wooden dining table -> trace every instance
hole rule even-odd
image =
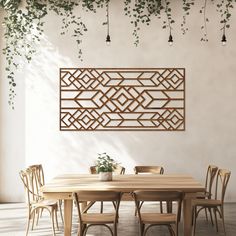
[[[103,182],[99,180],[98,175],[84,174],[64,174],[56,177],[42,187],[41,191],[45,199],[60,199],[64,200],[64,236],[71,236],[72,220],[73,192],[84,190],[108,190],[118,191],[124,193],[130,193],[136,190],[155,190],[176,191],[180,191],[184,193],[183,208],[183,225],[184,236],[192,236],[192,199],[196,198],[196,193],[205,191],[205,187],[201,184],[190,175],[178,174],[172,174],[158,175],[152,174],[134,175],[113,175],[113,180],[111,181]]]

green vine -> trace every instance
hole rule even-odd
[[[203,36],[201,37],[201,41],[206,42],[208,42],[208,35],[207,28],[207,24],[209,21],[209,17],[208,19],[206,12],[207,14],[207,5],[208,1],[206,0],[204,0],[204,4],[201,9],[200,12],[202,15],[203,13],[203,23],[201,27],[201,29],[203,32]]]
[[[231,11],[233,8],[233,2],[235,1],[231,0],[220,0],[222,1],[218,4],[217,5],[217,10],[220,14],[221,18],[220,22],[222,25],[221,31],[222,29],[223,31],[224,34],[226,29],[226,28],[230,28],[230,24],[229,24],[231,17],[232,16]]]
[[[70,30],[71,28],[73,33],[71,35],[74,39],[75,37],[75,42],[77,43],[78,49],[78,57],[81,61],[82,59],[82,51],[80,47],[81,42],[82,44],[82,40],[81,38],[87,30],[86,26],[83,22],[81,17],[76,15],[74,12],[76,8],[79,8],[80,1],[75,1],[55,0],[49,0],[49,10],[50,10],[54,12],[61,17],[62,17],[61,35],[64,35],[71,31]]]
[[[61,19],[61,35],[70,34],[77,44],[78,50],[78,58],[82,61],[82,53],[81,48],[82,38],[87,30],[87,28],[80,14],[82,10],[89,12],[97,13],[97,9],[104,9],[115,0],[0,0],[0,8],[4,8],[5,16],[3,21],[5,45],[3,49],[6,60],[6,64],[5,68],[7,77],[9,82],[9,105],[14,109],[14,99],[16,95],[16,90],[15,71],[24,65],[24,62],[30,62],[36,52],[43,34],[43,29],[45,24],[44,17],[51,12],[57,14]],[[165,18],[162,23],[162,28],[170,30],[170,36],[175,22],[172,16],[173,9],[170,0],[124,0],[124,12],[133,26],[134,45],[138,46],[140,42],[140,37],[139,33],[142,25],[149,26],[154,17],[160,19],[163,13]],[[236,0],[211,0],[211,3],[216,3],[216,8],[221,17],[220,24],[224,34],[226,29],[230,28],[230,20],[232,16],[231,12],[235,4]],[[187,19],[190,14],[190,11],[196,0],[182,0],[183,18],[180,27],[183,35],[188,31],[187,23]],[[203,0],[203,5],[200,10],[203,17],[203,23],[201,27],[203,34],[201,41],[208,42],[207,26],[209,19],[207,15],[207,11],[209,6],[209,0]],[[104,10],[104,15],[108,13]],[[105,21],[104,25],[108,24]]]
[[[6,45],[3,49],[3,54],[5,54],[6,60],[6,65],[5,69],[9,80],[9,99],[8,103],[14,110],[14,99],[16,95],[15,90],[16,83],[14,77],[14,71],[18,69],[21,64],[22,66],[22,60],[27,60],[25,61],[30,62],[34,53],[36,52],[37,44],[40,40],[40,36],[43,32],[42,28],[44,24],[41,20],[46,14],[45,5],[35,2],[31,0],[27,0],[27,5],[25,9],[21,9],[15,8],[20,6],[20,1],[18,0],[11,4],[7,4],[4,6],[7,14],[4,18],[4,23],[5,31],[4,36],[6,41]]]
[[[167,19],[166,21],[163,21],[163,25],[162,27],[163,29],[168,28],[169,28],[170,33],[171,35],[172,27],[171,25],[175,22],[172,18],[171,12],[170,1],[166,0],[164,0],[165,5],[164,9]]]
[[[181,30],[183,35],[185,35],[188,30],[189,30],[187,26],[186,27],[187,17],[188,15],[189,17],[191,8],[194,4],[194,0],[183,0],[183,7],[182,7],[184,12],[183,16],[183,20],[181,24]]]

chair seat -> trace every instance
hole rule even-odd
[[[32,204],[33,207],[51,207],[49,206],[53,207],[57,206],[57,201],[51,200],[40,200],[40,201],[33,203]]]
[[[141,218],[143,223],[146,224],[165,224],[176,223],[177,218],[176,214],[169,214],[153,213],[141,213]]]
[[[115,219],[115,214],[109,213],[85,213],[87,214],[82,214],[82,219],[83,223],[94,224],[94,223],[101,224],[114,223]]]
[[[215,206],[219,206],[221,205],[221,201],[220,200],[208,199],[195,199],[197,200],[193,200],[192,204],[195,206],[204,206],[208,207],[207,206],[211,207],[212,205],[212,207]]]

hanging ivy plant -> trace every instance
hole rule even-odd
[[[78,58],[82,61],[82,53],[80,45],[82,42],[82,36],[88,30],[79,13],[83,10],[90,12],[96,13],[97,9],[104,9],[104,15],[107,14],[106,10],[107,6],[116,0],[21,0],[0,0],[0,7],[4,9],[5,15],[3,22],[5,43],[3,50],[6,60],[6,72],[9,83],[9,105],[14,108],[15,89],[16,85],[15,76],[14,72],[26,62],[30,62],[36,52],[43,32],[43,28],[45,24],[44,18],[49,12],[53,12],[61,18],[61,35],[71,34],[78,46]],[[175,21],[172,16],[173,11],[170,0],[124,0],[124,13],[129,19],[134,28],[133,33],[134,43],[137,47],[140,41],[139,31],[143,25],[148,26],[153,18],[163,18],[162,29],[169,29],[171,38],[171,32]],[[225,36],[225,30],[230,27],[230,20],[232,16],[231,12],[234,6],[235,0],[211,0],[211,3],[216,3],[217,12],[219,13],[221,18],[220,22],[223,33]],[[190,11],[196,0],[182,0],[183,18],[180,28],[184,35],[188,31],[187,22],[187,18],[190,14]],[[207,26],[209,19],[207,15],[207,11],[210,4],[208,0],[203,0],[203,5],[200,11],[203,17],[203,23],[201,27],[203,34],[201,41],[208,42]],[[21,5],[24,1],[24,6]],[[108,24],[106,22],[102,24]]]
[[[204,0],[204,4],[201,9],[200,12],[202,15],[203,13],[203,23],[201,27],[201,29],[203,32],[203,36],[201,37],[201,41],[208,42],[207,24],[209,22],[209,18],[207,16],[207,9],[208,3],[207,5],[208,1],[206,0]]]
[[[134,25],[133,35],[135,39],[134,43],[137,47],[141,39],[140,38],[139,33],[141,24],[146,24],[148,27],[150,24],[152,15],[157,16],[160,18],[161,10],[165,8],[161,5],[161,0],[136,0],[134,4],[134,6],[132,9],[133,1],[131,0],[125,0],[124,2],[125,6],[124,10],[126,15],[131,19],[130,23]]]
[[[231,11],[233,8],[233,2],[235,1],[231,0],[221,0],[219,4],[217,4],[217,10],[220,14],[221,18],[220,22],[222,26],[221,29],[223,32],[224,35],[225,33],[226,28],[230,28],[230,24],[229,23],[232,16]]]
[[[182,7],[184,12],[183,16],[183,20],[181,24],[181,30],[183,35],[185,35],[188,30],[188,27],[186,25],[187,20],[187,16],[191,15],[190,14],[191,7],[194,5],[194,0],[183,0],[183,7]]]
[[[81,61],[82,59],[82,51],[80,47],[81,42],[82,44],[82,40],[81,38],[83,35],[87,30],[86,26],[83,22],[81,17],[79,16],[74,12],[76,8],[79,8],[79,5],[80,1],[50,0],[49,1],[49,9],[58,15],[62,18],[61,35],[64,35],[70,32],[70,28],[72,32],[71,36],[75,39],[76,44],[77,42],[78,50],[78,57]]]
[[[5,69],[9,80],[9,105],[14,108],[15,89],[16,83],[14,77],[14,71],[16,71],[22,63],[24,61],[30,62],[32,58],[32,55],[36,52],[37,44],[40,40],[40,36],[43,32],[42,28],[44,24],[41,20],[46,14],[45,5],[35,2],[31,0],[27,0],[27,5],[25,9],[18,9],[20,2],[19,0],[15,1],[5,1],[4,8],[6,11],[6,15],[4,18],[4,23],[5,31],[4,36],[6,41],[6,45],[3,49],[3,54],[5,54],[6,60],[6,65]]]

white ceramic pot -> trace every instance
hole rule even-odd
[[[112,181],[112,172],[100,172],[99,175],[99,180],[102,181]]]

